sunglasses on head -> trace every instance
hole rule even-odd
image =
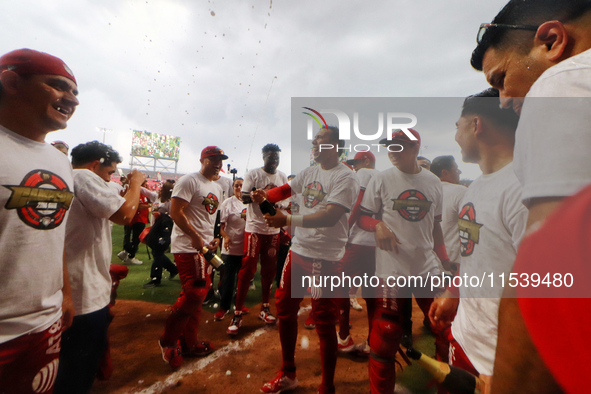
[[[484,23],[480,25],[477,36],[477,42],[479,45],[482,41],[486,33],[493,35],[500,29],[528,30],[535,31],[537,30],[539,26],[529,25],[520,25],[500,24],[488,23]]]
[[[64,146],[68,149],[69,149],[68,143],[67,145],[65,142],[61,141],[54,141],[50,144],[53,146],[57,145],[61,145],[60,144]]]

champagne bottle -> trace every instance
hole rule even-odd
[[[202,249],[202,254],[203,252],[204,257],[214,268],[219,269],[224,263],[214,252],[208,249],[204,246]]]
[[[276,214],[276,210],[273,203],[269,202],[266,198],[264,201],[260,203],[259,207],[264,216],[264,214],[267,214],[273,216]],[[256,191],[256,190],[255,186],[254,188],[253,186],[252,191]]]
[[[263,214],[268,214],[272,216],[274,216],[276,214],[276,210],[273,204],[266,199],[259,205],[260,207],[260,209]]]
[[[451,394],[480,394],[484,392],[484,382],[477,377],[462,369],[434,359],[424,355],[419,351],[409,347],[406,352],[408,357],[415,360],[429,372],[433,375],[438,382]]]

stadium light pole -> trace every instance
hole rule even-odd
[[[112,133],[113,131],[114,130],[105,128],[97,127],[96,127],[96,130],[103,133],[103,144],[105,143],[105,139],[106,133]]]

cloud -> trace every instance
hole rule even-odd
[[[491,20],[506,1],[475,2],[467,0],[382,1],[368,2],[315,1],[277,2],[252,0],[236,2],[152,1],[55,1],[11,0],[3,7],[4,33],[0,40],[4,53],[19,47],[28,47],[48,52],[60,57],[73,69],[79,82],[81,104],[66,130],[49,134],[48,140],[63,139],[72,146],[104,136],[94,128],[103,127],[115,130],[104,138],[125,157],[124,168],[129,161],[131,129],[181,136],[182,143],[179,171],[188,172],[198,170],[198,154],[205,145],[219,145],[230,154],[232,165],[243,171],[261,165],[260,148],[268,142],[278,143],[283,149],[281,170],[290,174],[290,105],[292,97],[463,97],[488,87],[482,75],[471,69],[468,60],[475,43],[475,35],[479,24]],[[454,125],[445,126],[449,133],[429,145],[433,152],[460,154],[452,137]],[[469,175],[474,178],[479,172],[470,170]]]

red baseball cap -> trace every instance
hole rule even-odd
[[[380,144],[385,146],[393,144],[395,140],[406,142],[412,142],[416,143],[421,144],[421,139],[419,133],[415,130],[411,128],[405,130],[409,131],[417,140],[412,140],[403,130],[399,129],[393,130],[391,141],[386,138],[379,141]]]
[[[346,164],[351,165],[355,164],[356,161],[359,160],[369,159],[371,163],[375,163],[376,160],[374,154],[369,151],[365,151],[367,152],[359,152],[355,155],[354,159],[350,159],[346,161]]]
[[[72,71],[61,59],[46,53],[24,48],[12,51],[0,57],[0,71],[9,70],[21,75],[40,74],[60,75],[70,79],[77,84],[76,80]]]
[[[228,159],[228,158],[227,154],[226,156],[223,150],[216,146],[208,146],[202,150],[201,155],[201,159],[207,158],[213,156],[221,156],[223,161],[224,160]]]

